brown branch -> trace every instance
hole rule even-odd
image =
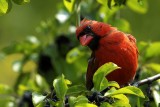
[[[149,77],[147,78],[134,83],[133,82],[133,86],[139,87],[140,86],[146,84],[151,84],[152,82],[157,80],[160,79],[160,74],[156,74],[158,75],[155,75],[151,77]]]
[[[151,90],[151,86],[152,82],[156,81],[156,80],[160,79],[160,74],[156,74],[158,75],[155,75],[151,77],[149,77],[145,79],[139,81],[132,84],[132,86],[136,86],[137,87],[141,86],[145,84],[149,85],[148,86],[146,89],[146,93],[147,95],[146,96],[150,99],[146,101],[145,100],[144,105],[146,107],[150,107],[150,103],[152,96],[151,92],[152,94]]]

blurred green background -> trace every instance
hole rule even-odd
[[[55,0],[46,0],[48,1],[40,0],[30,0],[32,1],[28,4],[24,5],[19,5],[13,4],[13,8],[12,9],[8,14],[1,16],[0,17],[0,49],[10,44],[14,41],[19,41],[23,40],[29,35],[34,35],[38,36],[40,34],[36,32],[36,28],[40,25],[41,21],[49,19],[55,17],[55,15],[59,10],[60,7],[63,7],[63,3],[58,3],[63,1]],[[127,7],[124,8],[120,10],[120,17],[126,19],[130,24],[131,30],[131,34],[135,36],[137,39],[137,41],[156,41],[160,40],[160,32],[159,28],[160,22],[160,7],[159,9],[160,1],[158,0],[150,1],[148,0],[148,9],[147,13],[143,14],[140,14],[136,12],[132,11]],[[15,59],[20,58],[22,57],[18,54],[14,54],[0,60],[0,73],[1,71],[0,79],[0,83],[8,84],[12,86],[14,84],[15,80],[15,79],[18,74],[12,70],[12,63]]]

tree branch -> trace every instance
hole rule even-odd
[[[133,87],[134,86],[138,87],[145,84],[151,84],[152,82],[157,80],[160,79],[160,74],[156,74],[158,75],[155,75],[151,77],[141,80],[137,82],[133,83]]]

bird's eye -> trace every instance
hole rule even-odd
[[[85,33],[87,33],[91,32],[91,26],[87,25],[89,26],[86,26],[86,28],[84,30]]]
[[[91,30],[91,26],[88,25],[86,28],[87,30]]]
[[[92,29],[90,25],[86,26],[82,31],[81,33],[80,31],[80,35],[79,33],[78,37],[82,36],[86,34],[92,34]]]

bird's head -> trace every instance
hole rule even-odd
[[[83,19],[80,24],[81,25],[77,27],[76,31],[76,35],[81,44],[81,45],[85,46],[89,46],[92,50],[95,50],[98,46],[99,39],[108,34],[108,33],[114,28],[109,25],[101,22],[99,22],[92,20]]]

